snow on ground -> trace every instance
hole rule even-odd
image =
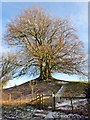
[[[70,106],[71,105],[71,101],[69,100],[66,101],[68,102],[65,101],[61,103],[56,103],[56,107],[57,107]],[[83,105],[87,103],[87,100],[85,99],[80,99],[76,100],[73,100],[73,104],[80,104],[78,103],[83,102]]]
[[[86,116],[81,115],[81,116],[77,114],[66,114],[58,112],[49,112],[45,118],[46,120],[51,119],[59,118],[57,119],[60,120],[58,119],[62,120],[88,120],[88,117]]]

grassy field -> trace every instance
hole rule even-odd
[[[52,95],[52,91],[55,91],[53,92],[57,93],[59,89],[60,89],[62,85],[62,80],[60,83],[60,80],[56,80],[40,81],[34,80],[31,82],[27,82],[21,85],[12,87],[13,88],[4,89],[2,92],[2,100],[4,104],[7,104],[14,103],[15,100],[18,101],[18,104],[21,104],[21,102],[25,104],[30,102],[34,97],[35,95],[35,98],[37,94]],[[82,97],[86,96],[84,94],[85,87],[86,89],[88,84],[87,83],[77,82],[67,82],[69,83],[65,85],[65,89],[62,95],[62,97]],[[45,99],[46,105],[47,103],[51,105],[52,100],[50,96],[49,98]]]
[[[65,97],[84,97],[85,96],[84,92],[87,87],[88,84],[83,82],[72,82],[70,83],[65,86],[65,90],[62,96]]]
[[[7,101],[8,103],[9,99],[14,100],[20,100],[20,97],[22,97],[22,101],[25,101],[27,98],[30,102],[30,95],[31,97],[38,94],[51,95],[53,90],[56,94],[57,92],[61,87],[62,85],[62,83],[57,83],[59,82],[52,80],[48,80],[50,81],[32,81],[32,83],[28,82],[21,85],[6,89],[5,88],[2,92],[2,99],[3,101]]]

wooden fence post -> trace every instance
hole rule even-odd
[[[52,92],[52,112],[56,111],[55,110],[55,94],[56,93]]]
[[[11,95],[11,94],[9,94],[9,101],[11,104],[11,98],[12,100]]]
[[[22,93],[20,96],[20,106],[22,103]]]
[[[40,99],[41,104],[41,108],[43,108],[43,93],[41,96],[41,101]]]
[[[72,112],[73,114],[73,105],[72,98],[70,99],[71,101]]]

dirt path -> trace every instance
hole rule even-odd
[[[68,83],[64,84],[63,84],[61,88],[59,90],[55,95],[56,99],[56,102],[60,102],[60,98],[64,92],[67,84]]]

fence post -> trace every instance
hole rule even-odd
[[[41,104],[41,108],[43,108],[43,93],[41,96],[41,102],[40,100]]]
[[[41,104],[40,106],[41,102],[41,98],[40,94],[38,94],[37,99],[39,110],[41,106]]]
[[[55,94],[56,93],[52,92],[52,112],[56,111],[55,110]]]
[[[38,94],[36,94],[36,102],[38,99]]]
[[[33,85],[31,86],[32,90],[32,96],[34,92],[34,90]]]
[[[72,112],[73,114],[73,105],[72,98],[70,99],[71,101]]]
[[[9,101],[11,104],[11,94],[9,94]]]
[[[20,96],[20,106],[22,103],[22,93]]]
[[[41,105],[41,98],[40,94],[38,94],[36,95],[36,99],[37,103],[36,101],[38,107],[40,108],[41,107],[40,103]]]

